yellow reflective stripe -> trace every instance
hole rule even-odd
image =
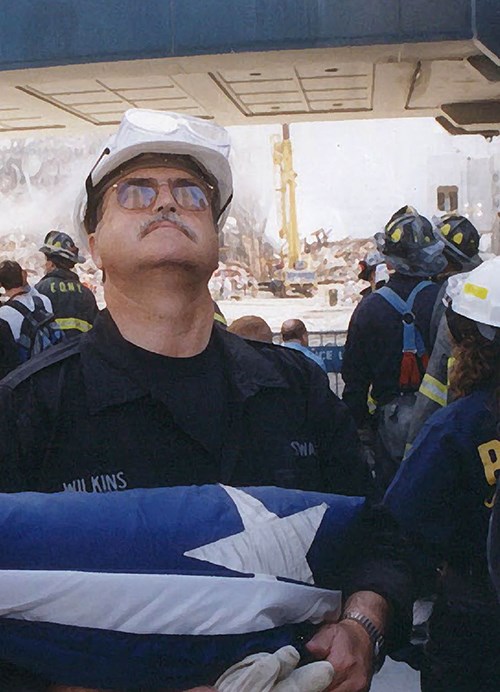
[[[377,408],[377,402],[373,397],[371,393],[369,391],[367,399],[367,403],[368,411],[370,415],[374,414]]]
[[[450,385],[450,375],[456,359],[452,356],[451,355],[448,359],[447,364],[447,383],[449,387]]]
[[[478,298],[482,300],[486,299],[488,295],[488,288],[480,286],[468,282],[464,284],[463,290],[464,294],[473,296]]]
[[[92,328],[92,324],[80,319],[76,318],[59,318],[55,320],[57,324],[61,330],[69,330],[74,329],[83,332],[87,332]]]
[[[447,405],[448,386],[426,373],[422,381],[419,392],[442,407]]]
[[[218,321],[222,324],[226,326],[227,326],[227,322],[225,318],[220,314],[216,312],[214,314],[214,320]]]

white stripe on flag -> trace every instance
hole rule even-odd
[[[65,571],[0,570],[0,617],[141,634],[204,635],[240,634],[269,629],[283,625],[308,621],[317,623],[338,618],[341,602],[341,593],[304,585],[279,581],[267,575],[246,578],[192,575],[120,574]]]

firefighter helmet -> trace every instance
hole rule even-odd
[[[473,268],[481,263],[478,253],[480,237],[478,232],[474,225],[466,217],[455,214],[446,214],[436,221],[435,226],[435,231],[438,239],[443,241],[445,246],[443,250],[445,257],[463,267]]]
[[[391,265],[398,271],[402,273],[419,276],[431,276],[437,274],[443,270],[447,263],[446,259],[443,255],[444,242],[436,238],[430,221],[425,217],[419,214],[413,207],[405,206],[394,213],[382,232],[375,235],[378,249],[389,259]]]
[[[81,256],[78,248],[70,236],[63,232],[52,230],[45,236],[44,243],[40,250],[49,259],[62,259],[73,264],[85,262],[85,257]]]

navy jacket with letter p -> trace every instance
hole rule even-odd
[[[464,576],[465,587],[463,594],[453,592],[453,600],[470,604],[481,612],[486,612],[496,603],[488,576],[486,552],[488,525],[496,483],[496,477],[500,471],[500,442],[496,423],[495,398],[493,389],[480,389],[434,413],[427,421],[417,437],[410,453],[403,462],[384,499],[384,504],[404,530],[409,533],[420,548],[414,551],[415,559],[421,557],[420,564],[431,571],[444,560],[453,573]],[[445,590],[448,579],[444,578],[442,585]],[[499,612],[495,617],[500,623]]]

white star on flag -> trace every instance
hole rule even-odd
[[[329,505],[323,503],[282,518],[271,512],[257,499],[241,490],[221,485],[235,503],[245,529],[241,532],[186,552],[185,556],[205,561],[244,573],[265,574],[313,584],[314,579],[306,557]]]

